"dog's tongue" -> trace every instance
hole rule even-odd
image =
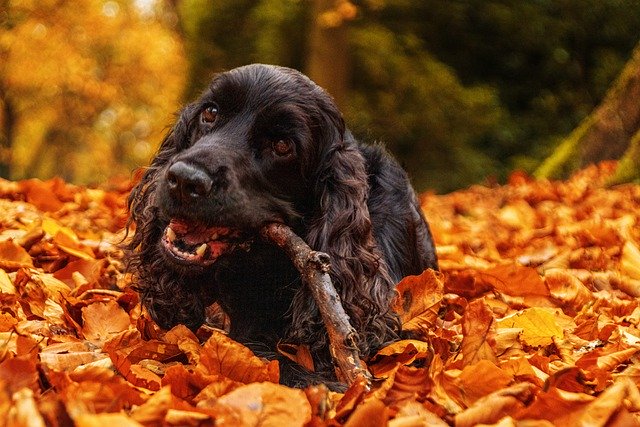
[[[230,228],[226,227],[206,227],[205,225],[194,223],[190,223],[183,220],[176,219],[172,219],[168,225],[168,229],[171,229],[175,235],[185,243],[189,245],[194,245],[214,240],[218,240],[218,238],[234,234]]]
[[[246,245],[239,241],[241,234],[239,230],[226,227],[208,227],[204,225],[179,219],[172,219],[166,229],[164,241],[166,246],[173,254],[182,259],[189,262],[210,264],[223,254],[239,247],[243,247]]]

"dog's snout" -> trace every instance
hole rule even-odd
[[[188,202],[197,201],[208,196],[212,190],[213,182],[207,172],[193,165],[180,161],[175,163],[168,169],[166,178],[168,187],[171,194],[175,199],[184,202]]]

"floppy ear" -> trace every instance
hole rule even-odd
[[[374,241],[367,203],[369,192],[365,160],[350,134],[345,138],[344,124],[338,113],[325,112],[325,122],[320,128],[321,147],[325,150],[315,162],[317,168],[314,174],[315,187],[313,197],[315,205],[307,222],[309,226],[306,239],[312,249],[328,253],[331,258],[331,277],[353,326],[359,333],[359,346],[364,355],[375,350],[383,343],[397,337],[400,327],[397,317],[389,311],[389,305],[394,292],[394,285]],[[294,324],[299,325],[296,321],[296,314],[304,318],[298,307],[301,300],[297,298],[293,306]]]

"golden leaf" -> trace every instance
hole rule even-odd
[[[531,346],[545,346],[551,344],[554,338],[563,338],[564,332],[558,321],[563,316],[555,310],[535,307],[534,308],[526,309],[497,321],[500,328],[522,328],[522,333],[521,338],[524,343]]]

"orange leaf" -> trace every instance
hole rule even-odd
[[[512,381],[513,377],[506,372],[499,368],[493,363],[487,360],[482,360],[473,365],[466,366],[460,374],[458,378],[458,383],[463,393],[463,397],[467,406],[480,398],[507,386]]]
[[[83,326],[82,331],[85,338],[93,341],[104,342],[113,335],[128,329],[131,325],[130,319],[127,313],[114,301],[109,301],[105,303],[94,303],[82,309]]]
[[[19,184],[21,190],[26,196],[27,201],[35,206],[40,210],[46,212],[55,212],[62,208],[63,204],[52,190],[50,183],[35,179],[21,181]]]
[[[433,352],[428,343],[416,340],[402,340],[393,343],[383,348],[368,362],[368,366],[371,372],[377,377],[384,377],[387,375],[399,365],[404,365],[413,363],[417,359],[431,359]]]
[[[24,267],[28,267],[33,268],[33,262],[31,257],[27,251],[12,240],[8,240],[0,241],[0,268],[12,271]]]
[[[497,266],[483,271],[479,273],[479,277],[484,281],[490,284],[498,291],[512,296],[527,296],[531,295],[542,296],[549,296],[549,291],[535,269],[515,264],[506,264]]]
[[[200,361],[197,368],[209,374],[219,374],[233,380],[245,383],[245,384],[258,381],[265,381],[278,382],[279,376],[278,361],[264,362],[253,354],[250,350],[241,344],[234,341],[220,332],[215,331],[203,347],[200,357]]]
[[[147,389],[156,391],[160,389],[161,380],[159,376],[149,370],[138,364],[134,364],[130,366],[128,374],[126,375],[126,379],[132,384],[138,387],[142,387]]]
[[[378,426],[383,427],[387,426],[387,422],[390,416],[390,411],[381,400],[374,398],[366,399],[363,404],[359,405],[344,425],[344,427],[354,427],[367,426],[374,427]]]
[[[482,360],[497,361],[493,348],[495,344],[495,328],[493,314],[483,300],[475,300],[468,305],[462,320],[462,325],[463,337],[461,345],[464,365],[470,365]]]
[[[396,289],[399,294],[399,298],[395,300],[392,308],[399,314],[403,324],[403,328],[407,330],[429,330],[435,323],[443,296],[443,286],[441,273],[428,269],[418,276],[409,276],[404,278],[398,285]]]
[[[288,388],[277,384],[265,382],[242,386],[219,398],[213,408],[220,407],[226,407],[240,411],[242,419],[242,425],[249,426],[259,425],[267,427],[294,426],[302,426],[311,420],[311,408],[306,396],[302,390]]]
[[[496,423],[505,416],[512,415],[517,411],[525,407],[533,397],[535,392],[535,385],[528,383],[519,383],[504,389],[497,390],[490,394],[481,398],[472,404],[469,408],[455,416],[455,425],[459,427],[474,426],[480,424],[492,424]]]

